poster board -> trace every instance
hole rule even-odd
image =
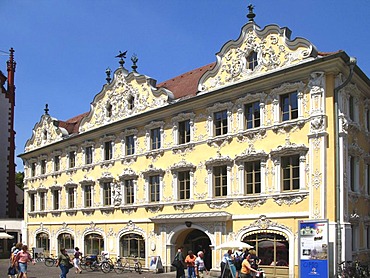
[[[308,220],[306,221],[300,220],[298,225],[299,245],[299,270],[301,278],[324,277],[328,277],[329,271],[329,260],[328,256],[329,238],[329,227],[328,220]]]
[[[154,272],[157,273],[162,273],[164,271],[160,256],[151,256],[150,260],[149,269],[149,270]]]

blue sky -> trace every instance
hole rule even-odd
[[[252,3],[255,7],[255,22],[261,27],[271,24],[277,24],[282,27],[289,27],[292,31],[292,38],[303,37],[312,42],[320,51],[327,52],[343,50],[349,55],[357,57],[360,68],[370,77],[370,35],[370,1],[366,0],[347,1],[341,0],[310,1],[284,0],[280,1],[266,0],[250,1],[224,0],[60,0],[0,0],[0,16],[1,30],[0,51],[7,51],[11,47],[15,48],[16,70],[16,99],[15,122],[17,155],[23,152],[25,143],[31,136],[34,125],[39,121],[48,102],[51,116],[61,120],[66,120],[89,110],[91,101],[105,83],[105,70],[108,66],[114,71],[119,65],[115,56],[120,51],[128,50],[128,59],[134,53],[139,57],[138,71],[161,82],[188,71],[215,61],[215,55],[227,41],[238,38],[243,25],[247,23],[248,4]],[[0,68],[5,74],[7,56],[0,52]],[[17,158],[17,170],[23,169],[22,161]],[[131,63],[127,58],[126,68],[131,68]]]

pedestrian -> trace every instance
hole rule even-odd
[[[19,267],[15,260],[15,258],[17,254],[17,253],[21,251],[23,245],[22,242],[18,242],[15,246],[15,248],[13,252],[11,253],[10,262],[11,267],[14,267],[15,268],[17,273],[19,273]]]
[[[59,266],[61,271],[60,278],[66,278],[70,268],[70,266],[71,264],[73,268],[73,265],[67,252],[65,248],[62,248],[57,260],[56,265],[57,268]]]
[[[198,256],[195,261],[195,269],[196,277],[198,278],[202,278],[204,277],[204,273],[205,271],[208,276],[208,271],[205,265],[205,263],[203,259],[204,257],[204,253],[203,251],[199,251],[197,254]]]
[[[183,247],[181,246],[182,247],[178,248],[177,253],[174,260],[180,261],[179,262],[176,268],[176,278],[185,278],[184,266],[185,266],[184,260],[184,256],[182,252],[183,251]]]
[[[28,262],[33,262],[34,265],[35,263],[35,261],[33,261],[31,256],[29,252],[28,251],[28,247],[27,245],[23,245],[20,251],[16,254],[15,261],[18,266],[19,272],[18,278],[28,278],[27,273],[27,266]]]
[[[16,247],[16,243],[13,243],[11,249],[11,253],[13,253],[15,251]]]
[[[191,249],[190,251],[189,249],[188,254],[185,259],[185,262],[187,266],[188,276],[188,278],[195,278],[195,263],[196,257],[193,253]]]
[[[229,263],[231,262],[231,257],[232,251],[230,248],[224,255],[221,262],[221,278],[229,278],[231,276],[230,271]]]
[[[253,269],[258,270],[260,262],[261,262],[261,260],[256,254],[256,250],[252,249],[250,251],[249,249],[250,258],[249,260],[250,264]],[[251,275],[252,277],[256,277],[257,274],[254,272],[252,272]]]
[[[73,261],[75,269],[76,269],[75,271],[76,275],[78,272],[79,274],[83,272],[82,271],[80,267],[80,258],[82,257],[82,253],[80,251],[79,253],[79,248],[77,247],[75,247],[74,257]]]
[[[258,274],[259,277],[260,273],[260,272],[252,268],[249,262],[250,258],[251,260],[251,255],[248,253],[242,263],[242,266],[240,274],[240,278],[250,278],[252,277],[251,273],[254,273]]]

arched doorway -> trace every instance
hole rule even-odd
[[[72,235],[68,233],[63,233],[58,236],[58,252],[63,248],[65,248],[66,249],[68,253],[73,253],[74,245],[74,239]]]
[[[211,241],[207,235],[202,231],[197,229],[189,229],[184,231],[184,238],[183,242],[184,250],[184,254],[186,257],[188,250],[192,250],[194,254],[197,254],[197,252],[202,251],[204,252],[204,261],[207,269],[211,269],[212,267],[212,251],[210,247],[211,243]]]
[[[43,232],[36,234],[36,248],[41,249],[43,249],[44,255],[44,256],[48,256],[50,253],[50,241],[49,236],[47,233]]]
[[[123,257],[133,257],[131,256],[137,257],[141,259],[145,259],[145,242],[144,238],[140,235],[135,233],[131,233],[127,234],[124,234],[120,239],[120,256]]]

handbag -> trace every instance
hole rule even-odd
[[[180,260],[176,257],[175,258],[171,264],[173,266],[176,268],[178,268],[182,265],[181,264]]]
[[[12,266],[14,267],[10,266],[8,269],[8,275],[16,275],[17,273],[16,267]]]
[[[74,267],[73,262],[72,264],[69,260],[68,262],[68,266],[67,264],[68,269],[70,269]]]

